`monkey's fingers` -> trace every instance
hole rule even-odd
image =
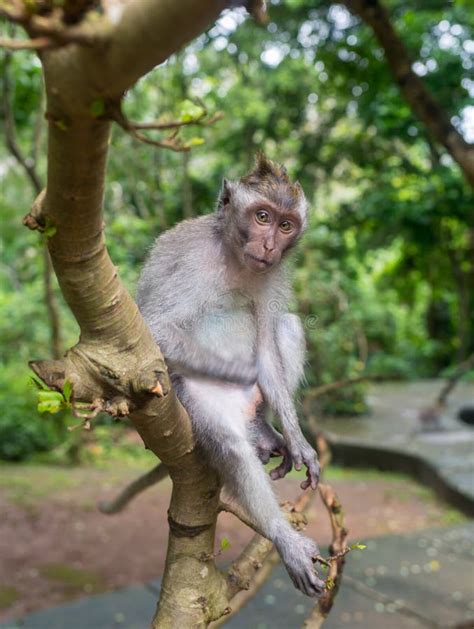
[[[307,478],[302,482],[300,486],[303,490],[308,488],[310,485],[313,490],[316,489],[319,481],[320,475],[320,467],[319,463],[316,458],[312,458],[304,461],[307,468],[306,474]]]
[[[291,471],[292,467],[292,460],[289,453],[286,449],[280,454],[283,454],[283,459],[281,463],[269,473],[272,480],[277,480],[283,478]]]

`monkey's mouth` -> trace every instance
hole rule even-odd
[[[272,266],[272,262],[269,261],[263,258],[260,258],[249,253],[245,253],[245,256],[255,263],[257,263],[258,268],[264,269],[268,268]]]

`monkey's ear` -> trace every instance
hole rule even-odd
[[[230,203],[233,189],[233,184],[228,180],[224,178],[223,181],[221,190],[219,194],[217,205],[217,212],[221,211]]]

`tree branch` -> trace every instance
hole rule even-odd
[[[474,187],[474,145],[467,143],[462,136],[451,123],[448,117],[424,82],[412,69],[412,61],[406,48],[393,26],[388,12],[378,0],[343,0],[343,4],[354,14],[360,17],[373,31],[384,52],[392,73],[404,96],[414,113],[425,126],[428,133],[435,140],[444,146],[460,167],[464,174],[467,181]]]
[[[50,39],[46,37],[38,37],[40,38],[26,39],[20,39],[0,38],[0,48],[12,51],[25,50],[34,50],[39,51],[48,49],[54,47],[55,43]]]
[[[319,493],[328,512],[331,524],[332,534],[332,542],[330,548],[330,558],[323,563],[328,564],[328,577],[326,581],[327,585],[326,589],[314,608],[313,611],[304,624],[305,629],[319,629],[322,625],[329,614],[333,605],[340,586],[345,561],[344,557],[351,550],[346,545],[348,532],[344,524],[344,516],[341,504],[336,494],[331,486],[321,483],[318,487]]]

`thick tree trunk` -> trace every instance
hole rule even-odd
[[[429,135],[436,141],[443,145],[461,168],[467,181],[474,187],[474,145],[468,144],[451,123],[446,113],[440,106],[422,79],[412,70],[412,61],[405,46],[392,25],[389,14],[378,0],[342,0],[344,5],[354,14],[360,17],[373,31],[384,52],[388,63],[396,81],[408,103],[419,120],[424,124]]]

